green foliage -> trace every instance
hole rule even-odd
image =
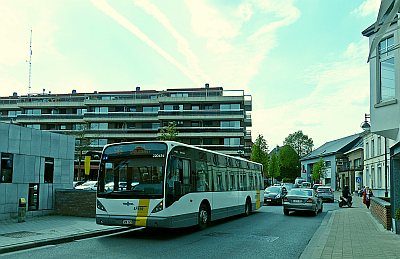
[[[397,208],[395,211],[395,218],[396,220],[400,220],[400,208]]]
[[[262,135],[260,134],[257,138],[255,142],[252,147],[252,151],[250,159],[252,161],[260,163],[263,165],[264,175],[265,177],[268,167],[268,146],[266,141]]]
[[[293,148],[289,145],[285,145],[279,149],[280,174],[281,178],[288,179],[287,182],[293,182],[296,177],[300,176],[300,158],[299,156]]]
[[[271,155],[270,160],[268,166],[268,176],[274,178],[276,178],[280,176],[280,167],[279,158],[276,154],[272,154],[272,157]]]
[[[313,140],[306,135],[305,136],[301,130],[292,134],[288,134],[290,135],[284,139],[284,145],[290,145],[297,153],[300,157],[302,157],[308,154],[312,151],[313,145]]]
[[[312,180],[318,181],[319,180],[324,176],[325,167],[325,163],[323,159],[321,157],[318,162],[313,165],[312,172]]]
[[[159,139],[164,141],[167,140],[173,141],[177,140],[178,131],[177,131],[176,127],[176,123],[174,122],[169,122],[167,127],[160,130],[161,136],[159,136]]]

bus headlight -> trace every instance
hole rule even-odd
[[[105,208],[99,200],[97,198],[97,208],[100,210],[107,212]]]
[[[161,201],[152,211],[152,213],[156,213],[162,210],[163,210],[163,201]]]

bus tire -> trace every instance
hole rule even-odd
[[[245,208],[245,216],[249,216],[251,214],[252,208],[251,202],[250,198],[248,198],[246,199]]]
[[[202,203],[199,208],[198,219],[198,227],[200,230],[205,229],[208,225],[210,221],[210,211],[208,207],[205,203]]]

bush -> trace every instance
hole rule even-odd
[[[396,220],[400,220],[400,208],[397,208],[395,212],[395,218]]]

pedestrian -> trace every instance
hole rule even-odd
[[[363,194],[363,203],[366,204],[366,205],[369,210],[370,204],[370,199],[373,195],[372,189],[371,191],[367,185]]]

